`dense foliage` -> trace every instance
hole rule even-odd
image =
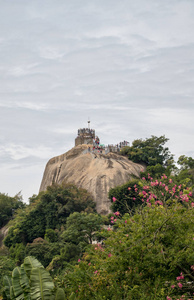
[[[86,212],[91,212],[95,211],[95,204],[89,193],[85,190],[79,189],[75,186],[71,184],[64,184],[60,186],[54,185],[48,188],[46,192],[41,193],[39,197],[31,203],[30,207],[26,211],[24,215],[18,217],[19,223],[16,218],[15,225],[10,228],[8,235],[4,241],[5,245],[9,248],[14,245],[22,242],[24,245],[28,243],[32,243],[35,238],[39,237],[44,238],[47,229],[60,229],[66,222],[67,217],[72,213],[76,211],[79,212],[85,211]]]
[[[191,157],[186,157],[185,155],[181,155],[183,156],[180,156],[177,162],[180,166],[181,167],[179,172],[178,173],[176,177],[180,182],[180,183],[184,183],[186,180],[188,185],[189,183],[190,185],[194,184],[194,159]]]
[[[109,194],[109,198],[112,203],[112,208],[113,212],[120,211],[118,212],[122,215],[126,214],[125,213],[130,211],[131,215],[134,212],[136,207],[142,205],[142,199],[138,192],[140,188],[142,188],[143,185],[140,179],[134,179],[123,185],[115,188],[110,189]]]
[[[3,242],[9,249],[9,253],[10,259],[20,266],[26,256],[33,256],[37,258],[44,267],[48,267],[52,274],[59,273],[66,267],[68,263],[75,264],[86,248],[96,237],[95,232],[99,230],[103,223],[102,217],[95,213],[95,204],[91,196],[84,189],[79,189],[75,186],[71,184],[63,184],[62,186],[54,185],[48,188],[46,192],[42,192],[37,196],[34,195],[30,200],[30,205],[24,210],[19,211],[12,223],[7,236]],[[60,261],[60,267],[57,265]]]
[[[11,275],[11,273],[15,266],[15,264],[14,260],[9,257],[9,255],[8,251],[5,247],[1,247],[3,248],[0,248],[0,296],[1,294],[1,293],[3,285],[3,277],[7,275]]]
[[[63,287],[70,292],[75,291],[80,299],[166,299],[167,295],[170,300],[172,296],[185,295],[186,299],[192,296],[192,292],[194,288],[194,284],[189,282],[194,279],[194,201],[190,187],[174,184],[172,179],[164,175],[159,182],[149,177],[148,181],[144,178],[138,188],[137,193],[141,198],[142,203],[146,202],[146,206],[137,208],[134,215],[126,214],[121,219],[119,211],[115,212],[115,217],[113,221],[114,227],[109,227],[105,234],[106,238],[103,243],[92,246],[85,255],[73,272],[66,275]],[[117,201],[115,198],[114,206]]]
[[[146,299],[165,300],[188,300],[194,299],[194,167],[194,159],[181,155],[177,163],[181,169],[175,168],[171,153],[164,145],[168,140],[163,136],[158,138],[153,136],[149,139],[134,141],[132,147],[125,147],[121,152],[136,162],[140,162],[148,167],[146,171],[142,170],[140,178],[135,178],[124,185],[110,190],[109,197],[112,203],[112,213],[106,217],[98,215],[95,211],[95,205],[91,197],[85,190],[79,189],[72,184],[54,185],[38,195],[33,195],[30,199],[30,205],[22,208],[12,217],[10,230],[4,242],[7,247],[3,247],[0,252],[0,285],[4,274],[8,275],[4,282],[4,299],[9,299],[9,292],[13,293],[12,299],[34,299],[31,293],[31,287],[38,299],[80,299],[113,300],[119,299],[142,300]],[[35,261],[35,271],[25,271],[30,256],[34,257],[40,261]],[[44,293],[41,276],[45,277],[46,297],[38,293]],[[10,281],[11,270],[14,270]],[[14,263],[19,266],[14,269]]]
[[[146,138],[145,140],[139,139],[133,141],[132,146],[128,146],[123,148],[120,152],[124,155],[127,155],[129,159],[137,163],[143,163],[147,166],[154,166],[158,164],[162,166],[167,166],[169,161],[173,158],[173,157],[168,148],[164,146],[168,139],[164,137],[166,136],[155,137],[157,136],[153,136],[150,138]]]
[[[41,299],[58,300],[65,299],[64,297],[65,295],[62,289],[55,290],[53,281],[48,271],[44,269],[44,268],[38,260],[33,257],[29,256],[25,258],[25,259],[23,264],[19,267],[15,267],[12,273],[12,276],[4,276],[4,284],[3,299],[11,300],[12,299],[25,299],[32,300]]]
[[[5,194],[0,193],[0,228],[2,228],[13,216],[16,210],[25,206],[23,202],[22,203],[22,198],[19,192],[15,197],[11,197]]]

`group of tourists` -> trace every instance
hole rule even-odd
[[[81,128],[83,129],[78,129],[78,136],[83,136],[88,134],[90,136],[95,137],[95,130],[88,128]]]
[[[129,145],[129,142],[125,141],[119,143],[115,145],[111,144],[107,145],[107,146],[100,144],[100,140],[98,136],[96,136],[93,142],[93,145],[92,150],[90,146],[88,148],[88,152],[103,153],[107,154],[109,152],[119,153],[121,148],[122,148]]]

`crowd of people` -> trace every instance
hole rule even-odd
[[[95,130],[94,129],[86,128],[81,128],[83,129],[78,129],[78,136],[81,136],[88,135],[94,138],[95,136]]]
[[[124,140],[124,141],[117,144],[116,145],[110,144],[106,146],[102,144],[100,144],[100,140],[98,136],[97,135],[93,141],[93,145],[92,150],[90,146],[88,148],[88,152],[92,151],[93,152],[103,153],[107,154],[108,152],[112,152],[119,153],[121,148],[126,147],[124,146],[129,146],[129,142],[128,142]]]

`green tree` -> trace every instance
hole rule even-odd
[[[52,243],[53,243],[57,242],[59,238],[59,234],[58,230],[48,229],[46,229],[44,239],[49,242]]]
[[[25,206],[25,205],[22,201],[22,197],[20,193],[13,197],[11,197],[5,194],[1,193],[0,194],[0,228],[4,226],[13,216],[16,210],[20,208],[24,208]]]
[[[194,159],[192,157],[188,157],[184,155],[181,155],[178,160],[177,163],[181,166],[181,170],[190,169],[194,169]]]
[[[190,187],[174,184],[173,180],[164,174],[160,181],[149,178],[149,182],[142,178],[143,186],[140,184],[136,192],[142,199],[146,206],[137,207],[134,215],[126,214],[120,220],[120,214],[116,214],[115,227],[109,228],[104,235],[108,237],[100,244],[94,245],[84,254],[83,258],[75,268],[73,273],[68,273],[65,278],[64,285],[69,287],[69,292],[78,291],[77,296],[81,299],[154,299],[170,299],[171,295],[179,297],[184,294],[186,299],[191,298],[193,287],[190,281],[194,279],[194,268],[193,264],[194,258],[194,201]],[[175,289],[170,287],[175,285]]]
[[[78,243],[83,242],[87,244],[92,244],[92,243],[96,238],[96,232],[100,230],[101,229],[103,224],[103,220],[101,216],[97,214],[91,214],[74,212],[74,213],[70,215],[67,219],[66,225],[66,229],[62,234],[62,239],[66,242],[70,242],[76,244],[80,244]]]
[[[194,185],[194,159],[192,157],[188,157],[184,155],[181,155],[178,160],[177,162],[180,166],[180,170],[176,176],[177,181],[181,183],[182,184],[188,182],[189,182],[190,186],[193,185]]]
[[[171,162],[170,166],[171,165],[172,165],[173,156],[165,145],[168,140],[168,137],[167,139],[164,135],[159,137],[153,136],[150,137],[152,138],[146,138],[145,140],[139,139],[133,141],[132,146],[128,147],[129,146],[125,147],[121,150],[121,154],[126,155],[127,155],[129,159],[136,163],[141,163],[146,165],[147,166],[154,166],[158,164],[159,164],[165,168],[169,166],[169,162]]]
[[[10,228],[7,236],[4,241],[5,245],[9,247],[16,243],[21,243],[25,244],[30,243],[35,239],[39,237],[43,238],[45,234],[47,229],[58,229],[65,224],[68,216],[75,211],[80,212],[95,212],[95,204],[90,194],[86,190],[82,189],[78,189],[75,185],[71,184],[65,184],[60,185],[55,185],[48,187],[46,192],[40,192],[40,198],[33,201],[26,211],[26,213],[18,216],[15,220],[15,225]]]
[[[25,247],[23,243],[17,243],[13,245],[12,245],[10,249],[9,250],[9,256],[13,259],[15,260],[16,265],[21,265],[22,261],[23,262],[25,255]]]
[[[28,256],[32,256],[39,260],[44,267],[47,267],[53,258],[55,256],[60,254],[60,245],[57,243],[50,243],[47,241],[41,238],[38,238],[34,240],[33,243],[28,243],[25,248],[25,255]]]
[[[9,257],[7,253],[7,255],[1,255],[1,252],[0,255],[0,295],[2,295],[3,289],[3,277],[7,275],[9,275],[10,276],[12,271],[15,266],[15,264],[14,260]]]
[[[57,245],[60,250],[60,255],[55,255],[47,268],[52,272],[53,275],[63,273],[67,270],[72,269],[72,265],[75,265],[80,258],[83,253],[92,242],[103,237],[99,236],[99,232],[103,226],[104,220],[100,215],[91,213],[88,214],[83,212],[82,213],[75,212],[68,217],[66,222],[65,229],[59,233],[58,241]]]
[[[72,287],[68,291],[77,291],[79,299],[145,299],[167,299],[168,295],[175,295],[179,296],[184,294],[191,297],[193,287],[189,283],[193,278],[194,275],[192,270],[194,247],[193,239],[194,217],[194,210],[186,208],[177,203],[176,206],[165,208],[161,206],[152,205],[136,212],[134,216],[125,215],[122,220],[118,221],[118,228],[116,231],[110,230],[108,238],[104,241],[104,245],[98,245],[94,246],[84,255],[83,259],[75,269],[73,273],[69,273],[65,279],[65,284]],[[183,272],[186,280],[184,288],[180,289],[177,285],[178,281],[175,279]],[[174,290],[170,287],[174,284],[177,286]]]
[[[136,207],[141,205],[143,204],[142,199],[143,198],[139,195],[139,191],[142,190],[143,184],[141,180],[139,179],[135,179],[121,186],[118,186],[115,188],[110,189],[109,194],[109,199],[110,199],[112,203],[111,207],[113,212],[115,212],[119,211],[120,214],[123,215],[128,212],[129,214],[129,212],[133,213],[134,212]]]

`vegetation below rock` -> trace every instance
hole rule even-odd
[[[116,299],[158,299],[193,299],[194,281],[194,204],[193,189],[194,180],[193,176],[194,166],[192,157],[181,156],[178,161],[180,170],[173,167],[174,173],[170,173],[167,163],[159,166],[157,159],[152,166],[152,172],[141,172],[141,176],[123,185],[110,190],[109,197],[112,204],[112,213],[107,216],[101,216],[95,212],[95,204],[90,195],[85,190],[79,189],[72,184],[54,185],[38,195],[30,198],[30,204],[25,207],[21,206],[12,217],[10,229],[0,253],[0,284],[3,288],[3,276],[12,274],[12,281],[19,282],[21,278],[21,271],[28,256],[32,256],[39,260],[41,268],[50,272],[48,283],[52,288],[49,300],[53,297],[62,297],[58,299]],[[7,284],[11,281],[5,276],[4,288],[4,299],[17,299],[16,295],[9,298]],[[15,264],[20,268],[14,270]],[[162,174],[162,170],[166,170],[166,174]],[[171,167],[175,164],[171,160]],[[27,299],[26,296],[19,299]]]

